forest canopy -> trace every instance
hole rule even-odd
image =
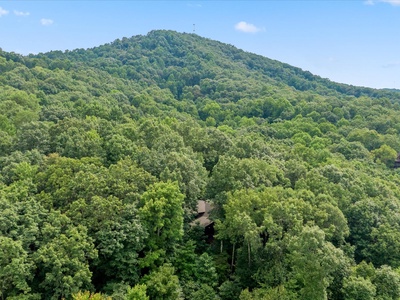
[[[335,83],[292,66],[241,50],[229,45],[190,34],[159,30],[140,36],[118,39],[111,43],[90,49],[55,51],[26,56],[0,50],[0,299],[21,300],[57,299],[149,299],[232,300],[270,299],[311,300],[400,299],[400,172],[394,165],[400,146],[400,91],[373,89]],[[204,199],[212,208],[206,228],[197,222],[197,204]]]

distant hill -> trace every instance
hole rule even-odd
[[[144,36],[134,36],[130,38],[117,39],[112,43],[89,49],[77,49],[65,52],[55,51],[30,57],[49,59],[54,61],[49,65],[53,68],[57,66],[57,61],[68,60],[72,62],[80,62],[86,65],[104,70],[113,75],[127,79],[140,79],[163,87],[168,86],[168,81],[177,82],[175,94],[179,97],[184,86],[199,85],[203,79],[218,80],[228,75],[235,79],[252,78],[268,83],[287,85],[301,91],[312,90],[325,95],[350,95],[358,97],[363,95],[371,97],[392,96],[392,90],[381,90],[336,83],[284,63],[251,53],[246,52],[230,45],[208,39],[195,34],[179,33],[173,31],[157,30],[151,32]]]

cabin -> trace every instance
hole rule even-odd
[[[213,207],[210,203],[204,200],[199,200],[197,203],[197,214],[194,221],[190,224],[193,226],[198,225],[204,228],[204,234],[208,236],[207,240],[210,244],[213,241],[214,237],[214,221],[210,220],[209,217],[209,213],[212,211]]]

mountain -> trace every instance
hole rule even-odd
[[[364,88],[335,83],[292,66],[238,49],[233,46],[201,37],[195,34],[188,34],[162,30],[151,31],[147,36],[136,36],[129,38],[118,39],[112,43],[86,50],[80,49],[65,52],[55,51],[37,56],[42,59],[62,60],[66,59],[104,70],[111,74],[115,74],[126,79],[145,79],[150,83],[165,87],[170,76],[174,75],[174,81],[178,81],[182,86],[189,86],[198,85],[202,79],[218,80],[228,74],[234,74],[240,78],[249,77],[268,82],[285,84],[301,91],[310,90],[317,90],[320,94],[334,95],[341,94],[359,96],[364,95],[373,97],[385,92],[368,88]],[[176,96],[180,97],[180,85]],[[58,66],[53,62],[53,68]],[[117,74],[116,69],[120,70]]]
[[[400,93],[396,90],[380,90],[335,83],[295,67],[192,34],[158,30],[146,35],[120,39],[95,48],[58,51],[26,56],[0,51],[0,280],[1,299],[108,299],[235,299],[398,299],[400,295],[400,175],[394,166],[400,147]],[[196,225],[198,200],[207,200],[212,208],[206,228]]]

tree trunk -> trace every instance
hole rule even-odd
[[[251,262],[251,254],[250,256],[251,252],[251,247],[249,241],[248,244],[248,264],[250,268]]]
[[[233,271],[234,262],[235,248],[235,244],[236,246],[235,242],[233,245],[232,254],[231,269],[232,273]]]

